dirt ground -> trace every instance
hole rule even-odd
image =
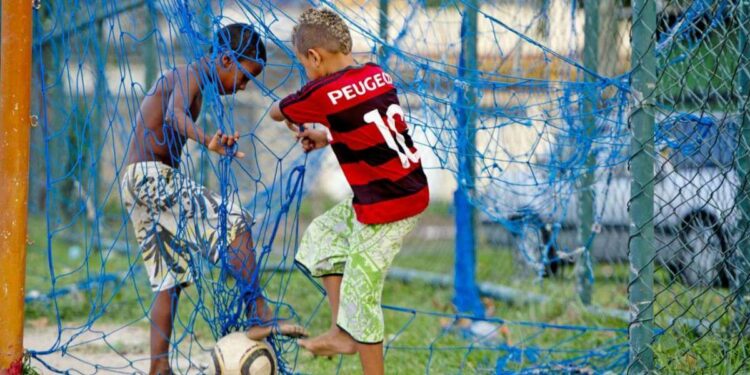
[[[87,330],[81,330],[76,327],[63,329],[58,337],[59,331],[55,323],[42,320],[29,322],[25,328],[24,337],[24,345],[28,350],[45,351],[57,342],[59,336],[61,343],[70,342],[66,351],[57,350],[50,354],[39,355],[46,365],[35,359],[31,363],[41,374],[56,374],[50,367],[60,372],[68,372],[74,374],[146,374],[149,366],[149,332],[147,328],[138,326],[129,326],[125,327],[97,324]],[[185,374],[210,373],[213,366],[210,354],[187,342],[183,342],[180,348],[192,348],[190,355],[191,363],[187,358],[189,353],[179,353],[175,372]]]

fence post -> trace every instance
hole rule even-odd
[[[750,103],[750,53],[750,0],[742,0],[740,4],[739,17],[740,36],[739,41],[740,61],[737,87],[739,96],[741,119],[740,117],[739,139],[736,151],[736,169],[740,184],[735,200],[738,211],[737,243],[734,263],[738,272],[734,280],[733,287],[737,297],[734,304],[735,312],[734,320],[738,330],[746,328],[750,317],[750,308],[748,298],[750,298],[750,286],[748,282],[750,275],[750,185],[750,144],[750,112],[747,107]]]
[[[655,93],[656,71],[655,44],[656,20],[656,8],[655,0],[635,0],[633,4],[632,49],[632,67],[631,84],[634,100],[629,126],[632,133],[630,168],[632,176],[631,184],[630,209],[631,228],[629,244],[630,280],[628,291],[631,316],[629,327],[630,357],[627,372],[632,375],[651,371],[654,367],[652,344],[654,339],[653,328],[653,310],[654,292],[653,287],[655,242],[653,217],[654,207],[654,116],[653,97]]]
[[[99,20],[96,24],[94,34],[95,34],[98,58],[94,58],[97,63],[95,90],[95,98],[87,104],[91,104],[95,105],[93,119],[90,131],[91,136],[90,149],[88,153],[92,176],[92,185],[89,199],[93,202],[94,216],[94,227],[97,243],[99,231],[98,229],[99,222],[98,211],[104,202],[100,202],[102,162],[101,158],[102,152],[101,148],[104,142],[102,129],[106,129],[104,124],[107,120],[107,109],[108,89],[106,76],[107,60],[106,50],[107,48],[107,40],[104,34],[104,20]]]
[[[454,284],[455,293],[453,302],[459,312],[472,314],[476,316],[484,316],[484,310],[479,295],[475,277],[476,265],[475,232],[476,218],[475,211],[469,200],[468,192],[474,189],[475,133],[477,97],[475,85],[477,77],[477,0],[467,0],[465,3],[461,29],[461,52],[458,73],[461,84],[456,88],[458,96],[457,103],[458,172],[459,185],[454,197],[456,232],[456,238]]]
[[[0,42],[0,112],[0,139],[4,143],[0,153],[0,175],[3,179],[0,189],[0,203],[3,213],[0,217],[0,231],[4,242],[0,249],[0,300],[3,306],[0,310],[0,326],[2,330],[0,337],[0,373],[21,373],[23,348],[24,290],[25,285],[27,216],[30,134],[30,100],[32,80],[32,3],[27,1],[2,0]]]
[[[378,51],[378,57],[380,65],[385,65],[385,61],[383,61],[386,55],[385,47],[388,40],[388,30],[389,24],[388,20],[389,12],[389,0],[379,0],[379,37],[383,42],[383,44]]]
[[[199,183],[209,189],[218,188],[221,184],[220,178],[212,168],[211,163],[210,156],[206,148],[201,147],[194,149],[198,153],[199,165]],[[198,14],[197,20],[200,34],[213,44],[214,34],[219,30],[214,30],[213,19],[211,8],[206,9],[201,9],[202,13]],[[204,121],[199,125],[204,133],[209,134],[216,131],[207,127],[210,123],[218,127],[220,120],[215,117],[213,111],[208,110],[210,101],[204,99],[201,111]],[[198,49],[207,50],[208,46],[199,45]],[[159,30],[157,21],[155,28]]]
[[[593,148],[593,142],[583,146],[587,148],[587,155],[584,174],[579,182],[579,226],[578,230],[579,242],[585,249],[578,262],[582,262],[579,269],[577,284],[580,299],[584,305],[590,305],[592,301],[593,277],[593,269],[591,251],[595,234],[592,229],[594,224],[595,198],[595,191],[594,187],[595,179],[596,157]],[[598,0],[589,0],[584,3],[585,13],[585,24],[584,28],[585,42],[583,55],[584,65],[589,71],[598,72],[599,52],[599,11],[600,5]],[[585,139],[591,141],[596,131],[596,118],[595,113],[598,99],[597,90],[594,84],[597,78],[584,72],[587,84],[585,88],[583,100],[583,123],[585,135]]]
[[[145,1],[144,9],[148,15],[147,19],[153,27],[152,30],[146,32],[152,34],[148,39],[143,50],[145,70],[145,75],[144,90],[149,91],[155,82],[159,73],[158,46],[159,28],[159,11],[154,4],[152,0]]]

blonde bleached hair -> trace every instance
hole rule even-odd
[[[352,39],[349,29],[341,17],[334,12],[328,9],[316,9],[312,8],[304,11],[301,15],[297,25],[295,25],[292,34],[292,43],[299,53],[304,54],[310,49],[315,48],[323,48],[329,52],[336,53],[350,54],[352,50]]]

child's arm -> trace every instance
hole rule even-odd
[[[232,135],[225,135],[219,130],[210,138],[196,125],[189,109],[190,104],[193,103],[200,90],[197,77],[181,77],[176,74],[173,79],[175,79],[174,88],[170,97],[165,122],[175,128],[181,134],[197,142],[220,155],[225,155],[227,147],[233,146],[239,140],[239,131]],[[241,158],[244,157],[244,153],[237,151],[234,156]]]
[[[281,102],[277,101],[271,105],[269,116],[275,121],[282,121],[286,120],[286,118],[283,114],[280,108],[280,103]]]
[[[199,143],[204,146],[208,145],[211,139],[208,139],[202,130],[196,126],[189,110],[189,106],[195,99],[200,90],[197,77],[186,77],[175,74],[173,78],[175,80],[173,89],[169,99],[168,108],[166,114],[165,122],[175,128],[181,134]]]
[[[304,151],[308,152],[325,147],[330,143],[329,133],[325,130],[312,129],[308,128],[304,128],[300,132],[300,128],[284,116],[283,112],[281,111],[279,102],[274,102],[271,107],[269,115],[274,121],[285,121],[288,128],[296,133],[296,138],[300,140]]]
[[[272,104],[269,115],[275,121],[284,121],[289,129],[294,132],[299,134],[299,126],[296,125],[291,121],[285,117],[280,108],[279,100]]]

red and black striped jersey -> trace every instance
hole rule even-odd
[[[364,65],[346,68],[331,75],[311,81],[297,92],[280,101],[280,109],[286,118],[295,123],[320,123],[328,128],[332,137],[331,146],[354,193],[353,206],[359,222],[366,224],[379,224],[393,222],[417,215],[426,209],[429,201],[429,190],[418,152],[409,134],[404,114],[390,76],[375,64],[369,63]]]

